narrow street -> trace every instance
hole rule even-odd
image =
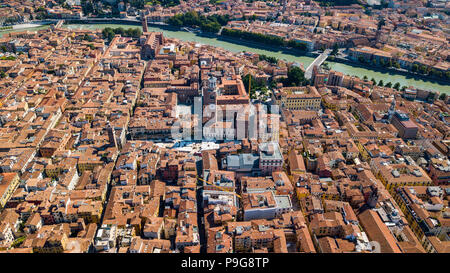
[[[197,218],[200,240],[200,247],[201,245],[200,252],[202,253],[206,253],[206,236],[204,222],[203,200],[202,197],[203,187],[203,182],[197,179],[197,188],[196,192],[197,206]],[[202,171],[202,162],[203,161],[199,160],[196,162],[197,166],[197,175],[201,177]]]

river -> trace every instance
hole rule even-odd
[[[386,72],[379,70],[374,70],[347,64],[327,61],[332,69],[348,75],[353,75],[361,78],[366,76],[370,79],[373,78],[378,81],[383,80],[384,83],[391,82],[394,84],[397,82],[404,86],[414,86],[421,89],[443,92],[450,94],[450,85],[442,84],[432,81],[424,81],[422,78],[405,75],[390,71]],[[216,38],[205,37],[196,35],[196,34],[184,31],[176,31],[168,30],[153,26],[149,27],[149,31],[156,31],[163,32],[165,36],[186,41],[193,41],[199,43],[220,47],[233,52],[243,52],[241,51],[253,52],[286,60],[303,63],[305,69],[314,59],[313,57],[305,56],[299,56],[279,51],[275,51],[262,49],[220,40]],[[76,28],[81,29],[102,29],[106,27],[141,28],[140,26],[134,25],[110,24],[71,24],[63,26],[72,29]],[[18,30],[7,30],[9,31],[0,32],[0,36],[6,33]],[[47,26],[32,28],[29,30],[41,29]]]

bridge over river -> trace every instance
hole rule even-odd
[[[329,48],[322,53],[309,65],[305,71],[305,78],[307,79],[311,79],[312,77],[312,73],[314,66],[320,66],[327,58],[331,52],[331,51]]]

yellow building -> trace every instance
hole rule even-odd
[[[291,110],[319,110],[321,107],[321,97],[317,90],[314,86],[309,86],[305,87],[287,87],[282,89],[277,95],[278,99],[278,103],[281,108],[285,108]]]
[[[298,187],[296,188],[297,200],[299,201],[304,198],[305,198],[310,195],[310,193],[308,189],[302,187]]]
[[[98,224],[100,220],[103,209],[103,207],[101,201],[96,201],[98,202],[92,202],[91,204],[83,205],[78,208],[77,214],[79,218],[83,218],[84,219],[86,223],[94,223]]]
[[[338,105],[335,103],[333,103],[334,101],[328,98],[323,98],[322,102],[325,108],[332,110],[330,111],[334,111],[338,110]]]
[[[409,186],[432,186],[432,181],[423,169],[417,166],[408,165],[403,163],[401,164],[397,164],[383,165],[379,166],[379,171],[377,176],[383,184],[388,191],[392,194],[394,193],[396,188],[400,187]]]
[[[404,214],[408,222],[409,226],[419,240],[423,243],[423,240],[425,235],[422,229],[416,219],[412,214],[410,209],[406,201],[411,202],[411,200],[409,200],[407,192],[406,193],[405,188],[401,188],[393,195],[394,199]]]
[[[356,144],[362,159],[367,162],[369,162],[371,158],[369,154],[362,143],[359,141],[357,141]]]
[[[93,171],[97,166],[103,166],[104,164],[100,159],[94,156],[90,157],[89,157],[81,159],[78,162],[78,169],[81,173],[87,170]]]
[[[63,170],[59,167],[55,165],[47,165],[44,170],[47,176],[53,178],[57,178],[60,174],[62,171]]]
[[[36,253],[61,253],[65,250],[67,249],[67,245],[68,239],[67,235],[63,233],[59,234],[55,234],[52,236],[47,238],[47,240],[35,240],[33,243],[33,252]]]
[[[16,173],[0,173],[0,208],[3,208],[10,198],[16,189],[19,183],[19,175]]]
[[[235,241],[234,248],[236,252],[247,252],[254,248],[260,249],[261,248],[273,248],[274,244],[274,240],[279,237],[281,237],[279,233],[284,231],[278,230],[268,230],[265,232],[261,232],[257,230],[253,230],[244,231],[242,234],[235,237]]]
[[[340,201],[341,199],[341,197],[339,193],[337,192],[335,193],[325,193],[321,195],[322,200],[329,200]]]

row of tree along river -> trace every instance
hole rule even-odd
[[[223,48],[233,52],[252,52],[289,61],[303,63],[305,68],[314,61],[314,57],[310,56],[302,56],[279,50],[272,50],[271,48],[253,44],[249,42],[238,41],[207,36],[186,31],[177,30],[163,26],[151,26],[148,31],[154,31],[163,32],[165,36],[186,41],[191,41]],[[442,92],[450,94],[450,85],[424,79],[423,77],[416,76],[394,71],[384,71],[381,69],[369,69],[365,67],[354,64],[349,64],[327,61],[330,68],[348,75],[353,75],[362,78],[365,76],[369,79],[375,79],[378,83],[381,79],[385,83],[391,82],[393,84],[398,83],[402,86],[412,86],[422,89]],[[132,28],[142,28],[136,25],[112,24],[100,24],[69,24],[63,26],[72,29],[102,29],[107,27],[112,28],[117,28],[121,27],[125,29]],[[0,32],[0,36],[13,31],[24,31],[22,30],[9,30]],[[28,30],[35,30],[45,28],[49,26],[43,26],[36,28],[31,28]]]

